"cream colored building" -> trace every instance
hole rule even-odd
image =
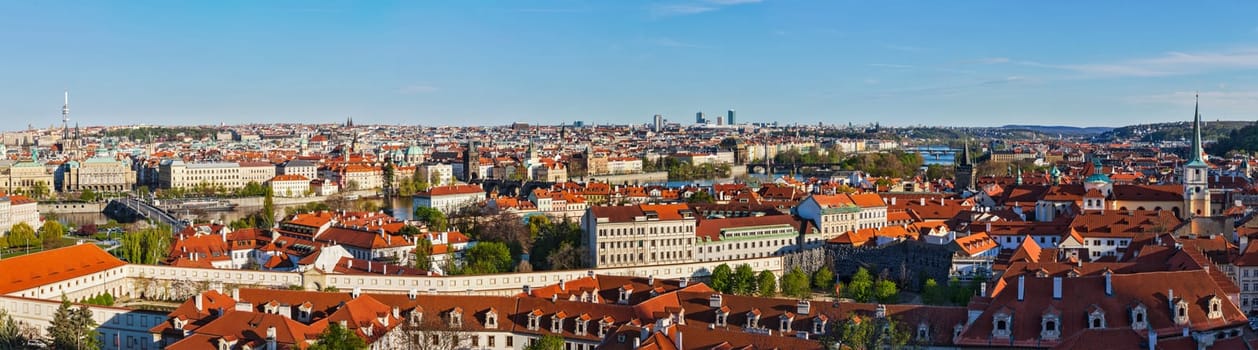
[[[582,243],[590,251],[586,258],[590,266],[599,268],[612,267],[647,266],[695,262],[696,232],[696,215],[686,204],[642,205],[630,206],[603,206],[591,207],[586,213],[581,222],[584,232]]]
[[[127,162],[109,158],[91,158],[81,162],[73,161],[65,163],[64,167],[61,190],[67,192],[77,192],[88,190],[99,192],[121,192],[130,191],[136,183],[136,173]]]
[[[30,161],[19,161],[17,162],[10,162],[0,163],[0,187],[7,193],[21,192],[28,193],[38,183],[42,183],[49,192],[53,191],[54,177],[53,173],[49,171],[45,165],[40,162]]]
[[[186,163],[180,160],[165,160],[159,164],[159,187],[167,189],[172,188],[191,188],[203,183],[213,186],[221,186],[229,190],[242,188],[251,181],[261,184],[275,176],[276,168],[268,163],[247,163],[223,162],[201,163]]]

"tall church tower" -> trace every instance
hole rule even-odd
[[[961,158],[959,159],[959,163],[954,170],[956,180],[954,184],[956,192],[960,193],[968,189],[975,189],[975,182],[976,170],[972,162],[970,153],[968,139],[965,143]]]
[[[1184,202],[1185,210],[1180,214],[1184,219],[1199,216],[1212,216],[1210,197],[1208,186],[1208,171],[1209,167],[1203,160],[1203,149],[1201,137],[1201,121],[1199,111],[1199,102],[1195,102],[1193,128],[1193,137],[1188,161],[1183,167],[1181,175],[1184,192]]]

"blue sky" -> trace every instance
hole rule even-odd
[[[72,120],[87,125],[124,124],[232,124],[252,122],[335,122],[352,115],[356,122],[455,125],[527,122],[645,123],[658,113],[673,121],[692,122],[696,110],[718,115],[733,107],[741,120],[837,124],[879,122],[885,125],[998,125],[1020,123],[1108,126],[1189,119],[1194,91],[1200,91],[1205,120],[1258,120],[1258,1],[804,1],[780,0],[544,1],[0,1],[0,10],[0,115],[5,131],[59,121],[62,89],[71,90]]]

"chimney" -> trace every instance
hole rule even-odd
[[[361,288],[359,287],[355,287],[352,289],[351,296],[353,299],[357,299],[360,296],[361,292]]]
[[[806,315],[810,314],[810,308],[811,304],[806,300],[799,300],[797,303],[797,309],[796,314],[801,315]]]
[[[1148,350],[1156,350],[1157,346],[1157,334],[1156,330],[1150,329],[1148,333]]]
[[[391,312],[392,310],[392,316],[395,318],[400,318],[400,310],[398,306],[393,306]]]
[[[1105,274],[1105,296],[1113,296],[1113,272],[1110,271],[1110,269],[1106,269]]]
[[[566,291],[566,281],[563,279],[559,279],[558,284],[560,290],[562,291]]]
[[[387,269],[388,264],[383,264],[382,267],[382,275],[386,275],[388,274]]]
[[[347,260],[347,264],[346,265],[347,269],[352,269],[353,265],[352,262],[352,260]]]
[[[203,298],[204,300],[203,294],[199,293],[195,296],[195,307],[198,312],[203,310]]]
[[[266,332],[267,350],[277,350],[276,337],[276,328],[273,326],[269,326]]]
[[[1168,303],[1168,304],[1172,304],[1174,300],[1174,294],[1173,289],[1168,289],[1167,297]]]
[[[896,205],[896,203],[897,197],[891,197],[890,200],[890,204],[892,205]]]
[[[1053,277],[1053,299],[1058,300],[1062,298],[1062,277]]]
[[[531,295],[531,287],[528,285],[524,285],[523,288],[523,293],[526,295]]]
[[[649,275],[648,278],[648,286],[650,286],[654,287],[655,283],[655,279],[654,279],[653,275]]]
[[[680,280],[679,284],[679,288],[684,288],[688,285],[689,279],[688,277],[682,277]]]
[[[1017,301],[1024,301],[1025,289],[1025,275],[1018,276],[1017,293]]]
[[[1183,327],[1182,330],[1182,337],[1188,337],[1190,333],[1190,331],[1188,327]]]
[[[713,293],[709,298],[709,306],[712,308],[719,308],[722,306],[722,302],[723,296],[718,293]]]
[[[240,301],[239,287],[235,289],[233,289],[232,292],[231,296],[234,301]]]
[[[986,295],[987,286],[987,282],[980,282],[980,287],[977,292],[979,295],[985,297]]]
[[[677,349],[685,349],[683,346],[683,335],[680,329],[676,331],[675,344]]]
[[[919,205],[921,206],[925,206],[925,198],[923,197],[921,198],[919,198]]]
[[[1241,235],[1239,243],[1240,252],[1243,254],[1246,250],[1249,243],[1249,239],[1248,236]]]
[[[989,235],[991,235],[991,223],[990,221],[985,224],[986,230],[985,232]]]
[[[368,262],[367,268],[367,272],[372,272],[372,261],[370,260],[366,261]]]

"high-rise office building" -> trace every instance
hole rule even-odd
[[[663,127],[664,121],[662,115],[658,114],[654,115],[654,127],[653,131],[657,133],[661,132]]]
[[[727,119],[726,124],[731,125],[735,125],[736,123],[735,114],[735,110],[731,109],[727,111]]]
[[[701,111],[696,113],[696,123],[699,124],[705,124],[708,122],[707,121],[703,112]]]

